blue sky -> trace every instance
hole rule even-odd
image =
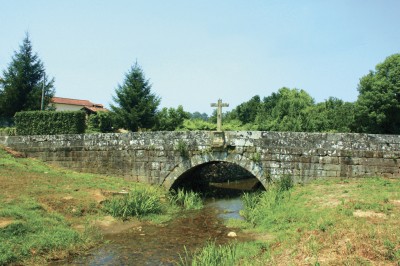
[[[257,0],[248,1],[226,0],[217,1],[203,0],[184,1],[172,0],[125,1],[79,0],[0,0],[0,71],[4,70],[10,62],[14,51],[18,50],[26,32],[29,32],[33,47],[45,65],[47,73],[55,78],[56,96],[63,97],[85,99],[108,106],[112,101],[116,86],[123,82],[125,74],[137,59],[151,83],[153,92],[162,98],[161,107],[176,107],[181,104],[188,111],[213,112],[209,104],[221,98],[232,108],[256,95],[268,96],[282,87],[305,89],[318,103],[332,96],[348,101],[355,101],[358,95],[357,86],[359,80],[389,55],[400,52],[400,0],[311,0],[307,1]]]

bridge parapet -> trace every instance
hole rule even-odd
[[[400,177],[400,136],[394,135],[310,133],[294,132],[229,131],[221,132],[195,131],[197,132],[149,132],[118,134],[113,133],[101,134],[36,136],[0,136],[0,143],[32,157],[40,158],[44,161],[79,171],[99,173],[122,176],[131,180],[159,184],[170,187],[179,176],[190,169],[199,165],[215,161],[224,161],[238,164],[260,179],[264,185],[270,177],[274,179],[286,174],[294,176],[297,181],[305,181],[316,178],[373,176]]]

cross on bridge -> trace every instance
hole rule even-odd
[[[222,103],[222,101],[220,98],[217,103],[211,103],[211,107],[217,107],[217,131],[222,131],[222,107],[229,107],[229,104],[227,103]]]

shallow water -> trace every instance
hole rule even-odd
[[[219,244],[223,244],[233,240],[226,235],[232,231],[224,226],[224,219],[240,219],[239,211],[242,207],[240,198],[228,199],[208,200],[203,210],[187,212],[165,224],[160,225],[144,224],[139,227],[133,228],[118,234],[106,235],[105,240],[109,242],[91,250],[89,255],[69,259],[68,261],[55,262],[50,265],[174,265],[180,261],[180,255],[185,255],[184,246],[190,253],[205,245],[208,240],[214,240]],[[237,241],[244,241],[248,238],[239,232],[238,233]]]

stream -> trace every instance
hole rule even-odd
[[[184,246],[190,253],[204,246],[208,240],[214,241],[219,244],[223,244],[234,240],[226,235],[233,230],[225,227],[224,220],[229,219],[240,219],[239,210],[243,207],[240,198],[233,198],[231,199],[208,199],[203,210],[183,212],[180,216],[175,218],[167,223],[159,225],[145,223],[117,234],[104,235],[105,244],[91,250],[88,255],[75,257],[65,261],[54,262],[50,265],[176,265],[180,260],[180,255],[185,257],[185,251]],[[250,238],[241,233],[236,231],[238,236],[234,238],[238,241],[245,241]]]

